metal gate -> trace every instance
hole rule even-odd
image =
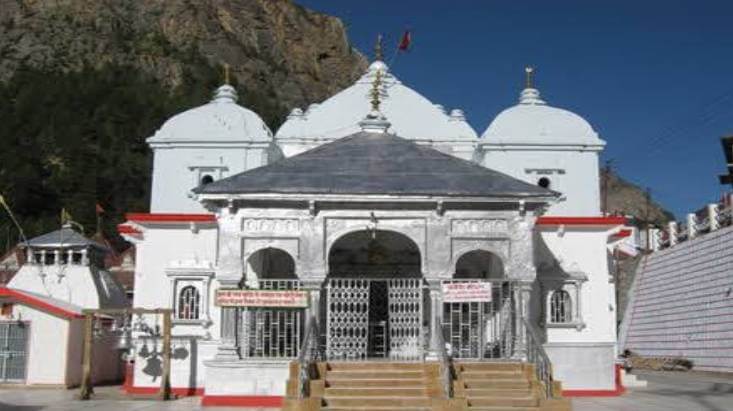
[[[516,340],[514,309],[514,292],[513,283],[506,281],[492,281],[492,302],[454,302],[444,303],[442,317],[444,335],[446,343],[450,345],[450,352],[453,358],[475,359],[490,358],[508,358],[512,356]],[[444,282],[474,282],[483,280],[455,279]]]
[[[377,357],[386,357],[397,360],[421,360],[423,356],[423,293],[422,280],[417,278],[399,279],[332,278],[327,281],[326,290],[327,301],[326,306],[327,325],[326,336],[326,352],[328,360],[361,360]]]
[[[27,351],[29,323],[14,322],[0,322],[0,382],[20,382],[24,381],[26,377]]]

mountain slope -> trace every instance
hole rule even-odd
[[[59,212],[63,206],[92,233],[95,229],[94,203],[99,202],[106,210],[103,226],[108,235],[114,235],[114,226],[126,211],[147,211],[151,155],[144,141],[171,115],[208,101],[211,91],[223,81],[223,63],[230,65],[232,81],[240,93],[241,103],[261,114],[270,127],[276,128],[291,108],[322,100],[354,81],[366,67],[366,59],[349,45],[342,22],[338,19],[304,9],[285,0],[0,0],[0,125],[0,192],[15,209],[29,236],[58,228]],[[0,214],[0,251],[17,239],[5,213]]]

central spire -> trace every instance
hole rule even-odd
[[[534,78],[535,68],[527,66],[529,67],[525,67],[525,86],[524,90],[520,93],[519,104],[526,105],[544,105],[547,103],[541,99],[539,91],[534,86]]]
[[[380,32],[377,37],[376,43],[374,49],[374,57],[375,61],[383,61],[383,54],[382,35]]]

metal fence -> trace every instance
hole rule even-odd
[[[0,322],[0,382],[21,382],[25,380],[26,376],[27,352],[29,329],[29,323],[14,321],[9,321],[5,322]]]
[[[444,302],[442,315],[443,335],[451,356],[457,359],[509,358],[514,352],[517,338],[517,325],[515,321],[515,301],[514,284],[509,281],[491,281],[492,297],[490,302]],[[455,279],[443,281],[445,283],[490,282],[486,280],[472,279]]]
[[[290,359],[298,357],[304,332],[303,325],[306,308],[240,308],[240,321],[242,325],[240,329],[241,352],[243,357],[262,358],[275,358]],[[298,290],[302,287],[299,280],[260,280],[258,289],[267,290]]]

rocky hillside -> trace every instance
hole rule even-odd
[[[674,215],[657,202],[651,197],[647,200],[647,194],[645,190],[636,185],[625,180],[613,172],[607,172],[605,169],[601,171],[601,198],[604,198],[604,186],[607,187],[608,193],[607,199],[608,203],[608,212],[634,216],[636,220],[634,224],[643,225],[647,223],[658,226],[666,225],[667,222],[674,220]],[[604,179],[606,179],[606,184],[604,185]]]
[[[349,45],[342,22],[336,18],[311,11],[284,0],[140,0],[130,1],[108,0],[0,0],[0,80],[7,82],[20,67],[54,71],[78,71],[86,67],[129,66],[152,76],[169,89],[181,87],[192,73],[203,71],[202,64],[220,71],[221,64],[228,63],[240,88],[263,98],[263,102],[278,113],[290,108],[327,97],[351,82],[365,67],[365,59]]]
[[[320,101],[354,81],[366,67],[366,59],[349,45],[342,21],[282,0],[0,0],[0,125],[0,142],[0,191],[17,212],[29,236],[58,227],[58,214],[63,206],[91,232],[95,227],[94,203],[99,201],[106,210],[105,229],[109,235],[125,210],[147,210],[149,179],[149,153],[144,141],[172,114],[208,101],[211,91],[222,82],[224,64],[231,66],[231,76],[244,104],[261,114],[274,130],[292,107]],[[0,214],[0,251],[5,249],[11,221]]]

